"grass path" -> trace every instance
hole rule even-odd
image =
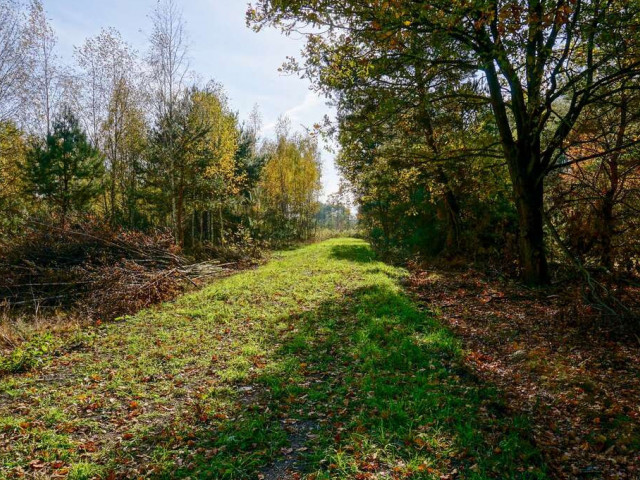
[[[526,419],[512,417],[494,389],[479,383],[462,365],[460,348],[454,337],[404,293],[401,283],[407,272],[376,261],[368,246],[360,240],[338,239],[278,254],[268,265],[223,280],[199,292],[123,321],[105,324],[59,346],[42,366],[26,374],[6,376],[0,380],[0,478],[213,478],[228,479],[423,478],[428,479],[547,478],[536,448],[529,444]]]

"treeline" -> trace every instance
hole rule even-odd
[[[326,201],[322,203],[316,217],[317,221],[318,227],[332,232],[341,233],[355,233],[359,227],[357,218],[353,213],[351,207],[353,202],[349,194],[342,184],[340,190],[333,194],[329,195]]]
[[[588,278],[593,269],[621,274],[638,274],[640,265],[640,81],[640,3],[623,0],[601,1],[479,0],[413,2],[408,0],[319,2],[258,0],[248,10],[248,20],[257,30],[269,24],[287,31],[309,31],[304,62],[288,64],[289,70],[309,78],[334,101],[339,112],[335,131],[341,144],[340,167],[356,195],[361,219],[376,247],[401,254],[462,255],[498,259],[507,269],[516,266],[522,278],[531,285],[550,282],[550,264],[576,265]]]
[[[194,251],[204,248],[256,242],[283,243],[310,238],[314,230],[320,190],[320,161],[317,140],[309,134],[292,133],[286,118],[279,121],[276,139],[260,138],[261,122],[258,108],[242,123],[231,107],[222,86],[213,81],[203,84],[189,68],[188,33],[176,1],[161,0],[150,14],[150,31],[146,53],[136,52],[115,29],[105,29],[75,48],[73,65],[63,63],[57,53],[56,38],[41,1],[0,0],[0,228],[3,238],[21,233],[25,222],[33,218],[61,228],[87,219],[103,221],[105,228],[148,231],[160,228],[171,231],[178,245]]]

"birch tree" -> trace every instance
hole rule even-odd
[[[83,115],[91,143],[105,153],[107,177],[105,208],[112,223],[116,222],[121,211],[124,184],[122,179],[132,167],[127,164],[127,160],[136,161],[136,155],[125,151],[126,139],[132,136],[139,136],[137,129],[140,123],[131,120],[137,116],[139,99],[135,77],[139,71],[134,50],[122,38],[116,29],[103,29],[99,35],[86,40],[82,46],[75,49],[75,55],[82,72],[81,77]],[[126,132],[127,127],[136,128],[135,132]]]
[[[32,0],[30,4],[27,24],[26,39],[28,50],[28,58],[27,62],[29,71],[28,85],[25,86],[26,105],[28,105],[28,117],[26,121],[30,130],[36,133],[49,135],[51,131],[52,121],[58,107],[62,94],[61,69],[56,51],[57,38],[46,16],[43,4],[40,0]]]
[[[149,39],[150,43],[150,49],[148,55],[148,61],[151,71],[151,79],[155,112],[155,120],[157,125],[163,124],[162,131],[171,127],[175,120],[176,107],[186,93],[185,82],[189,71],[188,50],[188,38],[184,18],[175,0],[160,0],[151,15],[152,31]],[[175,194],[178,181],[173,153],[175,149],[173,142],[175,135],[165,135],[167,142],[162,149],[158,149],[158,156],[165,166],[165,171],[169,179],[171,195],[171,223],[175,232],[179,234],[178,215],[178,199]]]
[[[25,43],[25,20],[19,3],[14,0],[0,0],[0,121],[6,121],[14,118],[18,115],[21,104],[21,92],[27,76],[27,51]]]
[[[104,29],[96,36],[87,39],[81,47],[76,47],[74,54],[81,69],[82,95],[84,118],[89,136],[94,145],[99,146],[102,127],[108,114],[109,105],[116,91],[124,83],[132,83],[137,71],[135,53],[130,45],[125,42],[118,31],[112,28]]]

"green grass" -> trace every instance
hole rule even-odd
[[[351,239],[337,239],[278,254],[268,265],[227,278],[197,293],[118,322],[100,326],[44,360],[39,352],[35,371],[5,376],[0,382],[0,478],[27,476],[46,478],[188,478],[253,479],[287,454],[295,456],[303,478],[403,478],[518,479],[546,478],[545,467],[528,439],[526,419],[510,416],[497,391],[478,382],[463,366],[456,339],[427,312],[422,312],[400,287],[406,271],[378,262],[365,242]]]

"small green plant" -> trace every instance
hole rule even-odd
[[[7,357],[0,359],[0,374],[15,373],[25,372],[34,368],[41,364],[46,356],[54,349],[54,340],[51,334],[44,334],[35,337],[12,351]]]

